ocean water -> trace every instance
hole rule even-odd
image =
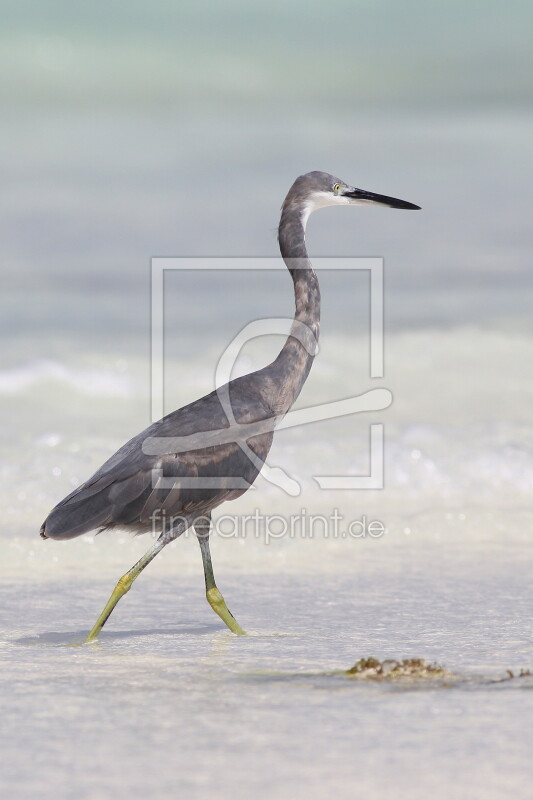
[[[348,101],[361,87],[375,38],[369,37],[357,70],[347,75],[328,57],[319,61],[332,71],[294,107],[288,90],[275,109],[267,103],[279,81],[259,69],[242,88],[242,61],[225,61],[222,78],[231,102],[221,102],[211,66],[203,64],[186,92],[168,42],[141,80],[134,66],[139,34],[147,20],[135,6],[132,40],[113,50],[117,68],[108,82],[90,40],[44,37],[32,51],[43,70],[40,84],[27,79],[24,36],[13,37],[10,56],[22,95],[44,99],[37,118],[11,92],[0,136],[0,156],[6,200],[0,219],[2,262],[0,400],[0,549],[1,783],[5,796],[105,800],[115,794],[138,798],[325,797],[434,798],[529,798],[532,677],[503,678],[531,669],[533,436],[530,421],[533,396],[531,317],[532,118],[524,105],[503,102],[509,69],[486,62],[498,103],[468,104],[485,78],[464,60],[465,81],[435,72],[432,83],[413,54],[408,80],[392,85],[394,59],[369,89],[361,111]],[[323,316],[321,351],[297,405],[303,408],[386,388],[394,398],[389,408],[278,432],[269,460],[300,486],[293,496],[260,477],[254,490],[218,511],[236,516],[213,534],[213,560],[220,588],[249,637],[233,637],[205,603],[199,549],[189,535],[168,546],[118,606],[97,644],[79,647],[118,578],[149,547],[150,539],[119,532],[61,543],[40,540],[37,529],[52,506],[94,471],[116,448],[150,422],[150,258],[155,255],[188,256],[192,269],[168,274],[165,285],[165,409],[176,408],[213,389],[216,362],[235,334],[252,319],[292,315],[291,285],[285,272],[195,273],[193,256],[275,256],[278,207],[294,176],[310,169],[324,169],[365,188],[405,198],[424,207],[416,215],[376,209],[327,209],[309,221],[308,248],[316,256],[382,256],[385,260],[385,366],[383,378],[369,378],[369,286],[364,273],[322,272]],[[395,684],[351,681],[341,672],[365,656],[435,660],[458,676],[453,682]],[[384,488],[320,491],[315,476],[368,474],[370,424],[384,424]],[[246,345],[234,370],[243,373],[269,362],[282,341],[274,337]],[[494,3],[486,3],[485,32],[488,42],[500,41]],[[447,64],[448,49],[421,38],[420,52]],[[421,101],[447,85],[452,101],[431,107]],[[402,84],[409,110],[382,102]],[[129,102],[120,102],[125,67],[132,68]],[[364,522],[381,522],[381,536],[359,535]],[[302,530],[310,515],[326,517],[328,526]],[[258,526],[244,530],[237,520],[259,511]],[[309,77],[292,62],[295,84],[303,91]],[[293,535],[279,533],[280,520],[297,519]],[[339,49],[347,44],[350,30],[339,27]],[[519,54],[523,36],[518,31],[509,41]],[[162,100],[177,92],[184,109]],[[291,12],[287,23],[296,31],[301,17]],[[464,36],[478,18],[468,11]],[[194,104],[201,90],[210,103]],[[78,53],[77,71],[66,68]]]

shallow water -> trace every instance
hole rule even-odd
[[[2,127],[0,154],[9,202],[0,220],[3,274],[0,327],[5,343],[0,370],[0,505],[2,784],[5,796],[105,800],[112,795],[145,798],[301,798],[348,797],[521,800],[531,797],[531,678],[489,683],[532,666],[531,493],[533,486],[531,288],[531,115],[517,109],[429,109],[330,112],[305,104],[300,108],[172,110],[42,109],[36,138],[32,114],[11,107]],[[118,578],[150,544],[120,533],[60,543],[40,541],[37,530],[47,511],[127,439],[149,423],[149,258],[157,254],[273,255],[278,206],[292,176],[312,168],[326,168],[362,186],[421,203],[424,213],[408,216],[369,209],[324,211],[308,224],[310,253],[386,256],[385,378],[368,379],[368,287],[363,279],[324,274],[322,348],[299,403],[301,407],[362,393],[378,384],[394,393],[390,409],[279,433],[270,460],[301,483],[301,495],[290,498],[265,481],[223,513],[341,513],[345,522],[367,517],[384,523],[383,537],[268,536],[264,520],[256,535],[213,537],[213,564],[229,606],[251,636],[238,639],[225,630],[205,602],[198,545],[186,536],[163,551],[116,610],[97,644],[78,648]],[[214,364],[227,343],[250,319],[291,314],[292,299],[287,275],[199,275],[168,276],[165,407],[176,408],[213,388]],[[461,678],[451,686],[356,683],[337,673],[366,655],[382,658],[419,657],[442,664]],[[385,423],[385,487],[382,491],[318,493],[314,475],[368,471],[368,425]],[[280,341],[248,347],[237,367],[242,372],[268,362]],[[353,93],[351,72],[343,70],[344,82],[322,81],[324,106]],[[434,93],[433,71],[412,70],[418,80]],[[156,75],[178,80],[163,58]],[[464,70],[475,84],[483,71]],[[490,30],[503,39],[492,12]],[[490,68],[501,70],[490,49]],[[107,76],[95,71],[97,89]],[[111,82],[109,98],[122,87]]]
[[[484,798],[527,797],[530,763],[529,724],[533,684],[531,678],[489,682],[531,664],[531,554],[527,548],[493,550],[402,547],[383,549],[379,543],[364,544],[347,569],[345,557],[327,561],[324,570],[299,570],[296,557],[289,575],[274,567],[279,559],[263,551],[264,573],[255,575],[224,569],[220,584],[233,611],[251,635],[239,638],[223,630],[202,597],[200,567],[197,562],[194,576],[182,570],[180,555],[193,544],[183,541],[125,597],[97,644],[81,647],[68,646],[80,642],[110,589],[109,581],[95,580],[81,562],[79,576],[12,582],[2,587],[2,621],[9,632],[2,637],[2,752],[11,796],[98,798],[116,792],[134,797],[188,796],[324,797],[324,790],[352,798],[355,786],[380,797],[472,797],[482,785]],[[443,664],[462,678],[457,685],[421,681],[414,685],[359,683],[331,671],[349,668],[360,656],[391,658],[420,656]]]

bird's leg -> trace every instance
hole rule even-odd
[[[91,642],[96,639],[120,599],[129,591],[134,580],[140,573],[153,559],[161,550],[167,542],[158,540],[154,546],[128,571],[120,578],[107,603],[87,637],[86,642]]]
[[[187,526],[182,522],[177,528],[165,531],[161,534],[157,541],[133,567],[120,578],[107,603],[90,632],[85,641],[86,643],[94,641],[97,637],[120,599],[129,591],[134,581],[143,570],[168,543],[183,533]]]
[[[211,524],[211,515],[209,514],[196,520],[194,524],[194,529],[197,536],[201,551],[203,563],[206,589],[206,597],[209,604],[215,612],[223,621],[232,632],[238,635],[247,635],[238,623],[229,610],[221,593],[217,587],[215,581],[211,559],[209,544],[209,536]]]

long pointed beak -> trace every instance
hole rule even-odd
[[[354,190],[342,192],[345,197],[352,198],[356,203],[358,202],[362,204],[379,204],[394,208],[410,210],[420,210],[420,206],[395,198],[374,193],[359,189],[352,189]]]

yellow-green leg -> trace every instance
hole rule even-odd
[[[211,523],[211,515],[207,515],[195,521],[194,525],[202,555],[206,589],[206,598],[211,607],[215,612],[232,632],[238,635],[246,635],[246,633],[241,627],[229,610],[221,593],[216,585],[213,570],[210,553],[209,542],[209,535]]]
[[[120,578],[105,607],[94,625],[85,641],[90,642],[94,641],[97,637],[120,599],[129,591],[133,582],[143,570],[173,537],[161,537],[151,549],[126,573]]]

